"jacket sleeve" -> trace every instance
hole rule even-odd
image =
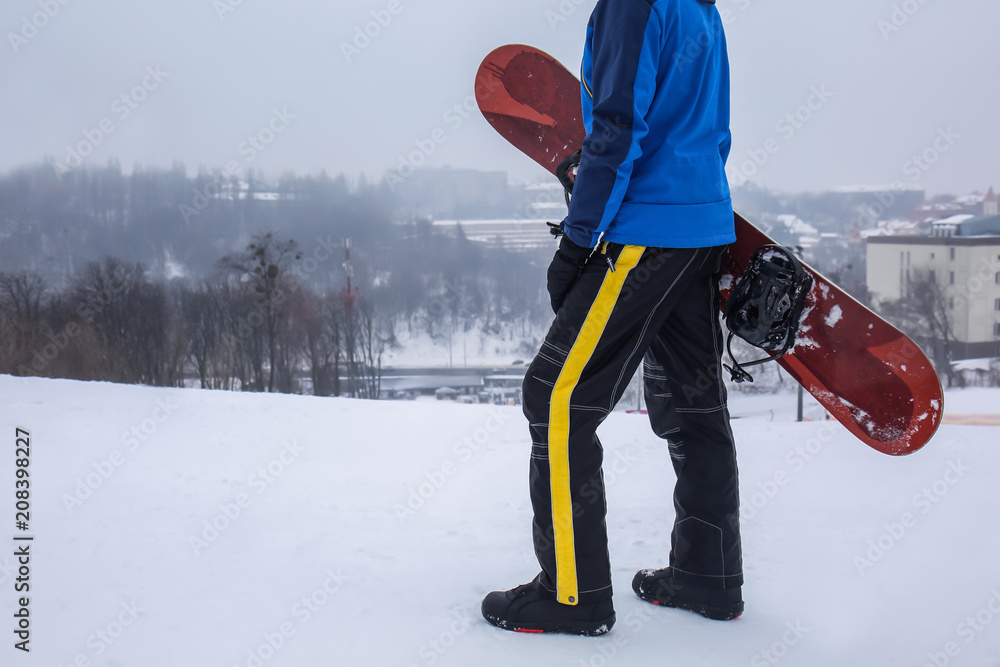
[[[588,43],[582,71],[582,94],[592,101],[590,131],[585,140],[568,215],[564,223],[565,233],[577,244],[592,248],[614,219],[620,207],[630,179],[634,162],[642,154],[640,143],[648,131],[645,119],[655,92],[661,40],[661,24],[648,0],[601,0],[593,15],[588,31]]]

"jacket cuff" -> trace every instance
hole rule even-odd
[[[581,246],[574,242],[568,235],[563,235],[557,252],[573,264],[582,264],[588,259],[592,252],[592,248]]]
[[[593,247],[592,239],[593,235],[591,233],[568,226],[564,222],[562,226],[563,236],[563,240],[568,240],[578,248],[586,248],[591,251]]]

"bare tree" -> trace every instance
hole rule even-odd
[[[308,357],[308,345],[306,331],[306,323],[303,316],[306,296],[297,281],[287,281],[287,295],[282,305],[285,316],[278,320],[277,325],[274,364],[276,371],[275,390],[284,393],[298,393],[298,386],[295,375],[302,369],[303,364]]]
[[[157,385],[164,384],[167,374],[167,336],[169,328],[168,305],[164,286],[148,282],[145,267],[140,263],[128,263],[109,256],[102,262],[90,262],[77,279],[73,290],[77,315],[94,330],[100,347],[101,365],[109,380]]]
[[[26,271],[19,271],[11,273],[0,272],[0,372],[14,373],[18,367],[25,368],[40,345],[43,334],[42,298],[44,293],[44,285],[41,277]]]
[[[330,371],[331,381],[331,392],[333,396],[340,396],[342,392],[341,379],[341,369],[342,363],[345,359],[345,335],[347,310],[344,301],[339,293],[331,292],[324,298],[322,306],[323,334],[331,363]]]
[[[236,277],[238,281],[249,286],[253,297],[253,310],[248,316],[247,324],[252,327],[262,326],[265,333],[267,370],[266,388],[261,386],[260,377],[257,383],[257,390],[273,392],[278,373],[289,373],[288,369],[281,367],[286,357],[279,355],[280,337],[288,312],[282,305],[295,285],[295,280],[288,271],[292,261],[302,258],[294,240],[280,241],[269,231],[263,231],[254,235],[250,243],[244,251],[225,256],[219,263],[220,267]],[[254,324],[259,319],[260,325]]]
[[[351,396],[373,399],[378,399],[381,391],[382,364],[383,356],[391,341],[391,336],[385,333],[390,329],[377,315],[374,305],[366,299],[359,299],[352,307],[347,308],[342,323],[344,350],[347,368],[348,390]]]
[[[343,312],[337,305],[341,300],[334,298],[321,298],[311,293],[303,293],[303,297],[299,304],[299,318],[305,338],[305,348],[310,370],[313,394],[319,396],[339,395],[339,371],[341,356],[340,342],[341,326],[340,319]]]
[[[35,274],[24,270],[11,273],[0,272],[0,304],[16,321],[31,322],[37,322],[42,315],[41,303],[44,290],[44,284],[41,278]]]
[[[185,375],[188,368],[188,343],[181,310],[181,302],[183,290],[178,284],[165,287],[168,326],[164,350],[162,385],[181,387],[185,386]]]
[[[950,387],[958,381],[952,366],[952,345],[954,341],[953,325],[950,313],[948,300],[933,271],[915,271],[907,280],[905,297],[896,301],[882,302],[880,311],[883,315],[928,351],[939,374],[945,374]]]
[[[187,340],[187,354],[193,363],[198,374],[201,388],[210,388],[208,377],[210,360],[215,353],[221,338],[221,315],[214,301],[214,295],[210,284],[204,283],[193,290],[183,289],[181,296],[181,316]]]
[[[381,391],[382,359],[388,343],[388,338],[383,334],[386,329],[378,318],[373,304],[367,300],[361,300],[357,309],[359,319],[360,339],[360,357],[366,372],[363,375],[365,397],[378,400]]]
[[[258,297],[246,283],[225,281],[221,287],[220,294],[221,313],[223,318],[223,335],[224,347],[228,363],[227,374],[231,379],[230,388],[238,388],[243,391],[255,391],[262,392],[266,390],[266,362],[267,338],[265,329],[263,325],[265,316],[262,308],[258,303]]]

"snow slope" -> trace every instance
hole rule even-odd
[[[670,539],[672,474],[665,445],[653,437],[643,415],[613,414],[603,426],[618,625],[603,638],[511,634],[495,629],[478,616],[483,594],[527,581],[538,571],[530,549],[526,426],[518,409],[427,402],[395,403],[150,388],[0,376],[5,445],[0,460],[0,539],[13,546],[15,427],[31,433],[31,653],[13,649],[16,565],[11,546],[0,554],[1,665],[33,666],[290,666],[711,665],[1000,665],[1000,539],[995,478],[1000,467],[1000,428],[946,425],[924,450],[904,459],[886,457],[860,444],[835,422],[789,423],[784,412],[732,422],[740,447],[747,611],[738,621],[722,623],[642,603],[628,586],[635,569],[664,565]],[[1000,404],[1000,392],[975,391],[971,412]],[[949,393],[948,408],[961,411],[966,393]]]

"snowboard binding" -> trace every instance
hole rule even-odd
[[[753,377],[744,369],[777,359],[793,347],[807,296],[813,284],[813,279],[792,252],[780,245],[770,244],[758,248],[751,257],[747,268],[737,281],[726,304],[724,318],[730,331],[727,341],[727,350],[734,366],[724,365],[735,383],[753,382]],[[731,347],[734,336],[738,336],[747,342],[772,354],[764,358],[741,364],[736,360]]]

